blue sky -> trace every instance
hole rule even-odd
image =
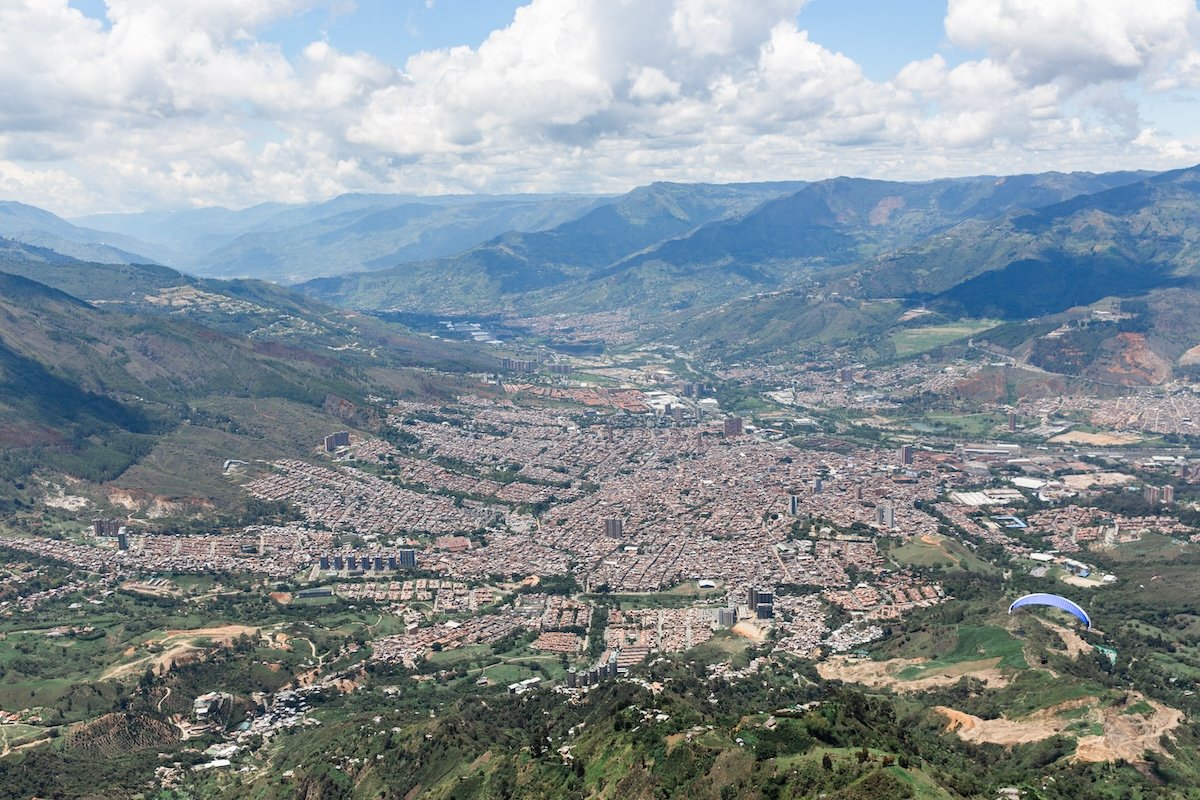
[[[265,38],[278,40],[286,53],[295,55],[315,38],[326,38],[335,47],[348,51],[366,51],[399,67],[412,55],[423,50],[447,48],[462,45],[477,47],[494,30],[507,26],[512,20],[518,3],[505,0],[444,0],[430,4],[423,0],[359,0],[352,9],[319,7],[283,20],[266,32]]]
[[[1200,163],[1200,11],[1192,0],[659,0],[15,0],[0,11],[0,195],[66,212],[321,199],[348,191],[444,192],[620,191],[654,180],[707,181],[822,178],[842,174],[901,179],[1050,170],[1162,169]]]

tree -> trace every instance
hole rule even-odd
[[[823,754],[821,763],[823,769],[827,771],[832,770],[833,764],[832,759],[828,752]]]

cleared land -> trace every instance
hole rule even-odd
[[[1142,441],[1142,437],[1130,434],[1104,433],[1094,433],[1079,431],[1070,431],[1048,439],[1053,443],[1082,444],[1098,446],[1116,446],[1133,444]]]
[[[995,626],[961,626],[954,632],[953,645],[942,643],[938,646],[950,648],[935,657],[895,658],[888,660],[861,659],[847,656],[835,656],[818,665],[818,672],[825,678],[859,683],[875,688],[890,688],[902,692],[912,692],[954,684],[966,675],[981,680],[990,688],[1002,688],[1009,683],[1014,670],[1022,670],[1028,667],[1023,655],[1023,643],[1009,634],[1006,629]]]
[[[187,653],[204,649],[194,643],[200,639],[206,639],[225,646],[241,635],[258,636],[259,628],[241,625],[226,625],[188,630],[175,630],[167,631],[151,641],[164,647],[163,652],[149,655],[131,662],[114,666],[105,671],[101,676],[102,680],[119,678],[149,666],[159,674],[166,673],[179,658]]]
[[[1070,489],[1083,490],[1093,485],[1097,485],[1106,487],[1119,486],[1134,482],[1135,477],[1117,472],[1101,472],[1078,475],[1066,475],[1061,479]]]
[[[941,665],[929,659],[920,658],[877,661],[849,656],[834,656],[817,665],[818,672],[823,679],[858,683],[873,688],[888,688],[900,692],[916,692],[938,687],[952,685],[967,676],[981,680],[990,688],[1002,688],[1011,680],[999,670],[1000,657]],[[919,675],[913,676],[912,670],[917,670]]]
[[[731,630],[735,635],[749,639],[755,642],[761,642],[765,641],[766,637],[765,633],[758,627],[747,621],[743,621],[737,623]]]
[[[897,357],[906,357],[924,352],[976,334],[996,326],[997,322],[989,320],[963,320],[954,323],[901,329],[894,332],[890,337],[895,348]]]
[[[958,542],[938,534],[926,534],[909,540],[900,546],[888,552],[888,556],[900,566],[933,566],[938,564],[967,571],[982,572],[993,572],[995,568],[972,553]]]
[[[948,719],[947,730],[954,730],[962,740],[976,744],[989,743],[1008,746],[1039,741],[1056,735],[1087,731],[1087,735],[1077,736],[1077,748],[1074,758],[1079,761],[1098,762],[1122,759],[1132,762],[1145,762],[1145,751],[1166,752],[1160,740],[1183,722],[1183,713],[1134,693],[1128,699],[1127,703],[1100,707],[1095,697],[1082,697],[1040,710],[1019,719],[1000,718],[987,720],[950,708],[939,706],[933,709]]]

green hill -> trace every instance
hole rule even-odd
[[[465,345],[450,345],[415,336],[398,326],[329,310],[270,284],[201,282],[158,267],[83,264],[51,258],[20,261],[9,247],[3,267],[46,276],[76,290],[119,296],[128,300],[90,303],[24,276],[0,272],[0,485],[14,486],[35,471],[50,477],[63,473],[97,483],[115,480],[145,458],[154,468],[140,477],[139,489],[181,491],[225,457],[244,457],[252,440],[273,454],[307,452],[320,429],[348,424],[322,411],[330,394],[363,405],[370,394],[427,396],[453,384],[455,370],[486,369],[493,363]],[[136,299],[139,294],[156,288],[188,290],[192,305],[180,308]],[[263,419],[257,402],[284,404]],[[450,373],[443,380],[429,374],[429,366]],[[277,429],[263,428],[264,419],[279,419]]]

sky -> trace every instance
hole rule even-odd
[[[322,200],[346,192],[456,193],[619,192],[653,181],[814,180],[843,174],[901,180],[1055,170],[1170,169],[1200,162],[1200,11],[1193,0],[405,0],[3,0],[0,4],[0,198],[30,203],[63,214]]]

